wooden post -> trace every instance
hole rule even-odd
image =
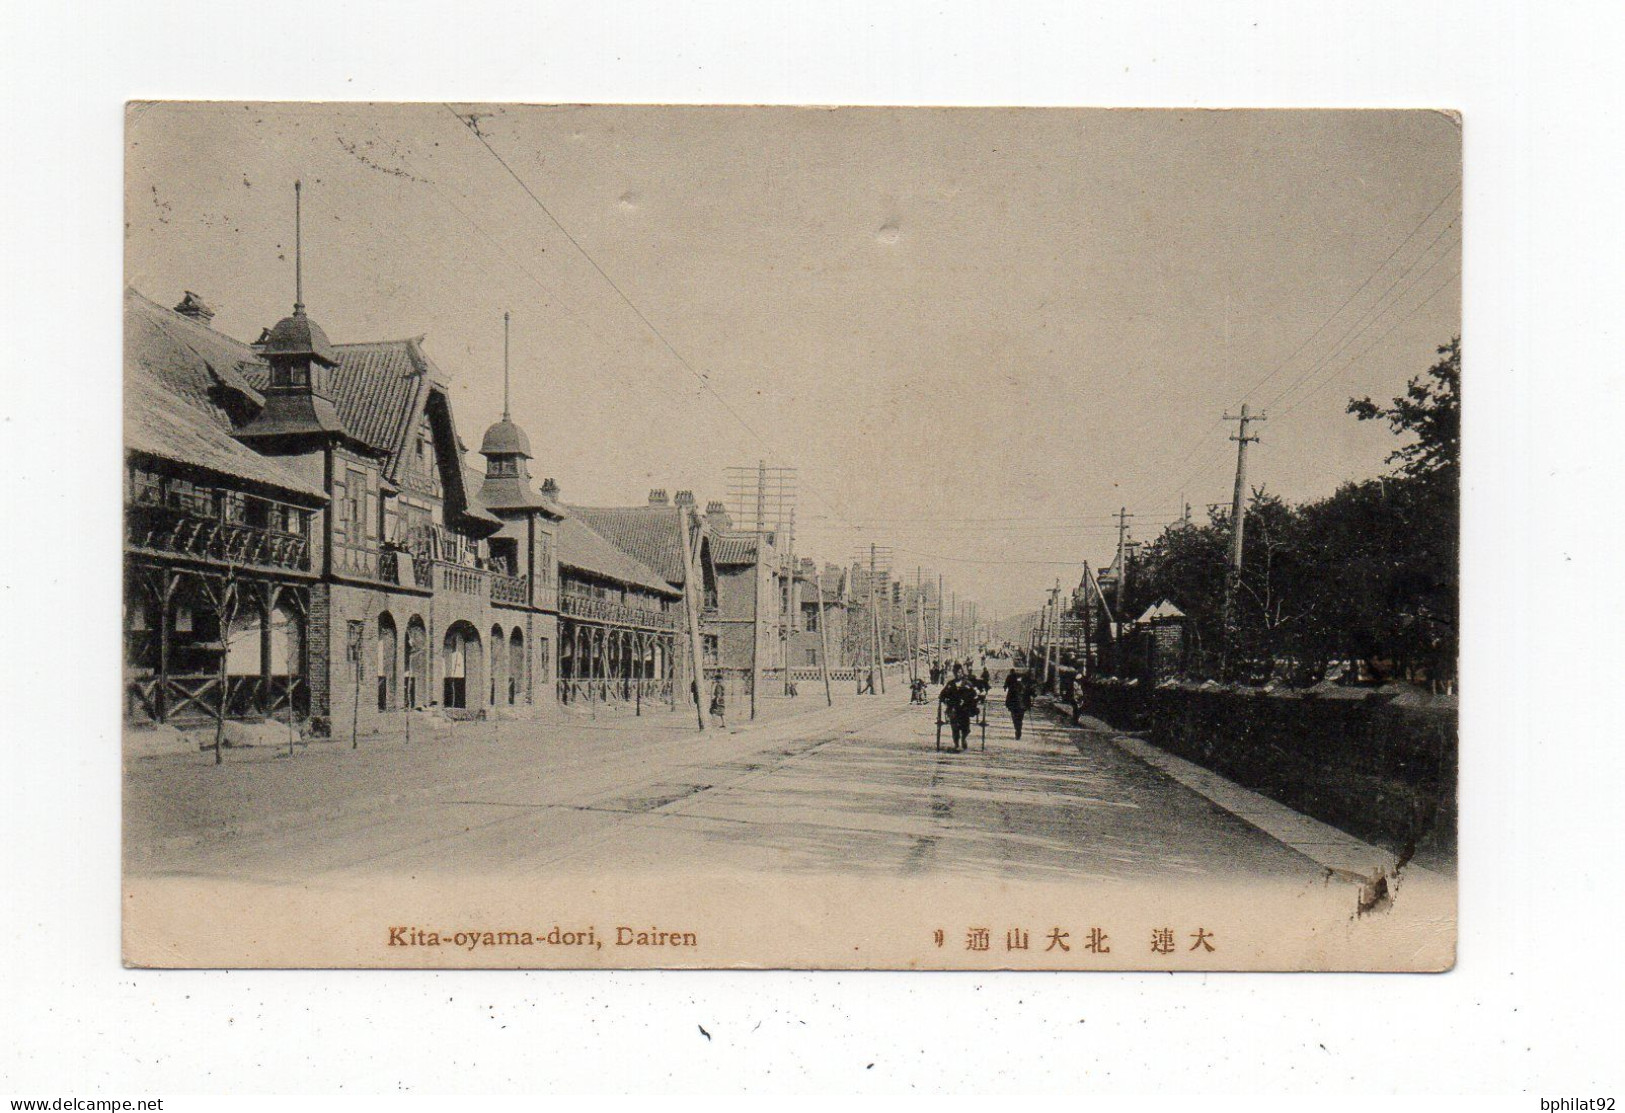
[[[358,749],[358,727],[363,649],[365,638],[364,619],[355,645],[349,647],[352,657],[354,672],[354,696],[352,710],[352,749]],[[466,656],[466,642],[464,652]],[[465,664],[465,678],[467,672]]]
[[[822,575],[820,571],[815,574],[815,589],[817,593],[817,606],[818,622],[821,638],[820,660],[823,684],[826,694],[827,705],[833,707],[833,701],[828,659],[829,651],[828,631],[824,603],[824,594],[822,588]]]
[[[749,719],[754,722],[757,712],[757,690],[760,678],[760,662],[759,657],[763,631],[762,613],[766,592],[763,581],[764,575],[771,581],[771,573],[767,571],[764,558],[765,548],[765,534],[758,532],[758,537],[755,587],[755,604],[753,608],[749,703]]]
[[[159,622],[158,685],[155,693],[154,706],[155,716],[158,722],[166,724],[168,715],[168,693],[171,608],[174,594],[179,585],[179,576],[171,570],[164,570],[161,574],[161,587],[159,593]]]
[[[702,732],[707,729],[707,713],[704,694],[704,678],[703,645],[700,632],[699,617],[702,602],[701,593],[703,585],[697,582],[702,574],[696,546],[690,540],[686,513],[678,521],[685,572],[684,594],[692,667],[692,679],[698,729]]]
[[[228,567],[221,582],[220,594],[212,599],[215,605],[219,629],[219,660],[217,674],[220,691],[217,709],[214,749],[215,765],[223,764],[223,736],[229,696],[228,658],[230,626],[235,617],[236,583],[236,571]]]

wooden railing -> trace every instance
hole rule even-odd
[[[126,521],[126,543],[136,547],[214,562],[307,571],[311,568],[310,547],[305,537],[204,517],[165,507],[128,506]]]
[[[220,677],[217,673],[170,675],[163,683],[154,675],[130,677],[125,684],[129,715],[164,722],[201,722],[215,719],[220,713]],[[225,717],[229,720],[250,720],[283,713],[292,699],[295,717],[308,713],[308,681],[302,676],[277,675],[270,678],[269,686],[261,676],[229,676],[226,681]]]
[[[522,605],[528,602],[527,581],[525,577],[491,573],[491,600],[496,603],[505,603]]]
[[[644,705],[663,704],[674,707],[674,688],[672,679],[588,678],[562,678],[557,681],[558,699],[561,704],[588,703],[615,705]]]
[[[652,628],[662,630],[676,630],[678,613],[630,606],[610,601],[565,593],[560,596],[560,613],[569,617],[615,625]]]

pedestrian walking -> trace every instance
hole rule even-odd
[[[1021,740],[1024,719],[1032,698],[1030,681],[1026,673],[1019,668],[1012,668],[1005,678],[1005,704],[1013,722],[1015,738]]]
[[[971,725],[980,703],[980,693],[974,684],[967,678],[963,666],[956,664],[952,676],[939,694],[939,702],[950,725],[954,751],[967,750]]]
[[[725,723],[725,711],[726,699],[724,681],[720,674],[716,677],[713,687],[709,713]]]

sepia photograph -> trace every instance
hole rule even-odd
[[[125,109],[122,632],[123,960],[134,967],[367,967],[1443,971],[1456,957],[1463,117],[1446,109],[1060,109],[132,101]]]

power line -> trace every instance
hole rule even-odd
[[[1067,560],[1020,560],[961,557],[929,553],[902,546],[892,546],[896,553],[905,553],[925,559],[945,561],[954,563],[993,566],[1032,566],[1081,567],[1083,561],[1077,559]]]
[[[698,371],[675,347],[558,219],[523,179],[493,146],[477,126],[477,118],[465,117],[448,104],[443,104],[447,111],[456,118],[532,200],[538,208],[615,292],[621,300],[666,349],[727,412],[747,432],[770,454],[780,456],[775,447],[749,424],[732,404],[715,389],[704,374]],[[810,484],[805,488],[844,521],[844,516],[831,500]]]
[[[1354,356],[1344,365],[1345,369],[1361,359],[1379,345],[1401,325],[1411,318],[1443,290],[1461,275],[1460,268],[1450,274],[1408,312],[1396,320],[1384,333]],[[1283,416],[1292,412],[1320,393],[1327,386],[1336,381],[1335,377],[1327,379],[1286,408],[1279,416]]]
[[[1388,296],[1432,250],[1459,219],[1459,214],[1441,227],[1432,240],[1407,264],[1384,290],[1351,324],[1328,351],[1311,363],[1308,369],[1266,404],[1265,409],[1270,408],[1326,367],[1399,304],[1415,285],[1448,256],[1448,249],[1442,253],[1385,307]],[[1318,335],[1366,288],[1399,252],[1454,194],[1459,187],[1453,187],[1444,196],[1352,294],[1285,360],[1250,389],[1249,395],[1281,370]],[[1210,450],[1208,455],[1158,497],[1159,501],[1217,463],[1223,453]],[[1195,454],[1194,449],[1182,459],[1188,459]]]
[[[1388,296],[1432,249],[1443,235],[1454,225],[1457,218],[1453,218],[1395,279],[1384,292],[1343,336],[1338,343],[1288,386],[1267,403],[1266,407],[1273,406],[1293,390],[1310,379],[1350,346],[1360,334],[1375,326],[1380,319],[1399,305],[1414,286],[1448,256],[1450,248],[1460,243],[1459,237],[1434,259],[1432,263],[1398,294],[1394,301],[1384,306]]]
[[[1417,234],[1461,187],[1459,183],[1453,185],[1352,293],[1291,353],[1261,379],[1243,392],[1243,397],[1248,398],[1283,369],[1300,353],[1350,304],[1374,281],[1377,276]]]
[[[1460,189],[1459,182],[1444,193],[1439,199],[1350,294],[1302,341],[1267,373],[1243,392],[1243,397],[1248,398],[1282,371],[1343,313],[1345,309],[1357,299]],[[1214,428],[1224,425],[1220,418],[1203,427],[1196,441],[1188,451],[1169,467],[1178,470],[1210,444],[1205,439]],[[1217,462],[1217,458],[1210,450],[1209,457],[1200,462],[1178,482],[1158,497],[1157,501],[1178,490],[1190,479]],[[1447,224],[1375,302],[1372,307],[1379,304],[1421,257],[1427,254],[1458,217]],[[1311,367],[1321,366],[1318,359]],[[1343,340],[1351,335],[1345,332]]]

